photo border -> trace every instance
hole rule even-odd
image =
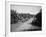
[[[23,5],[36,5],[36,6],[41,6],[42,7],[42,16],[43,16],[43,12],[44,12],[44,3],[31,3],[31,2],[11,2],[11,1],[7,1],[5,2],[6,9],[5,9],[6,11],[5,11],[5,18],[6,18],[6,21],[5,21],[5,33],[6,33],[6,35],[9,34],[11,36],[11,35],[15,35],[16,33],[25,33],[25,34],[27,33],[31,35],[35,34],[34,35],[37,35],[38,34],[39,35],[39,34],[46,34],[46,30],[43,27],[45,26],[43,24],[45,24],[43,23],[43,19],[42,19],[42,31],[31,31],[31,32],[10,32],[10,21],[9,20],[10,20],[10,4],[17,4],[17,5],[22,5],[23,4]],[[42,18],[43,18],[43,17]]]

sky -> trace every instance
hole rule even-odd
[[[10,9],[15,10],[19,13],[28,13],[36,15],[34,14],[36,14],[40,11],[41,7],[42,6],[38,6],[26,5],[12,5],[11,4]]]

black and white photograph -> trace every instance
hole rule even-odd
[[[10,17],[10,31],[13,32],[25,32],[28,31],[26,32],[33,31],[42,31],[42,7],[41,6],[29,5],[17,5],[11,4],[10,7],[10,14],[11,12]]]

